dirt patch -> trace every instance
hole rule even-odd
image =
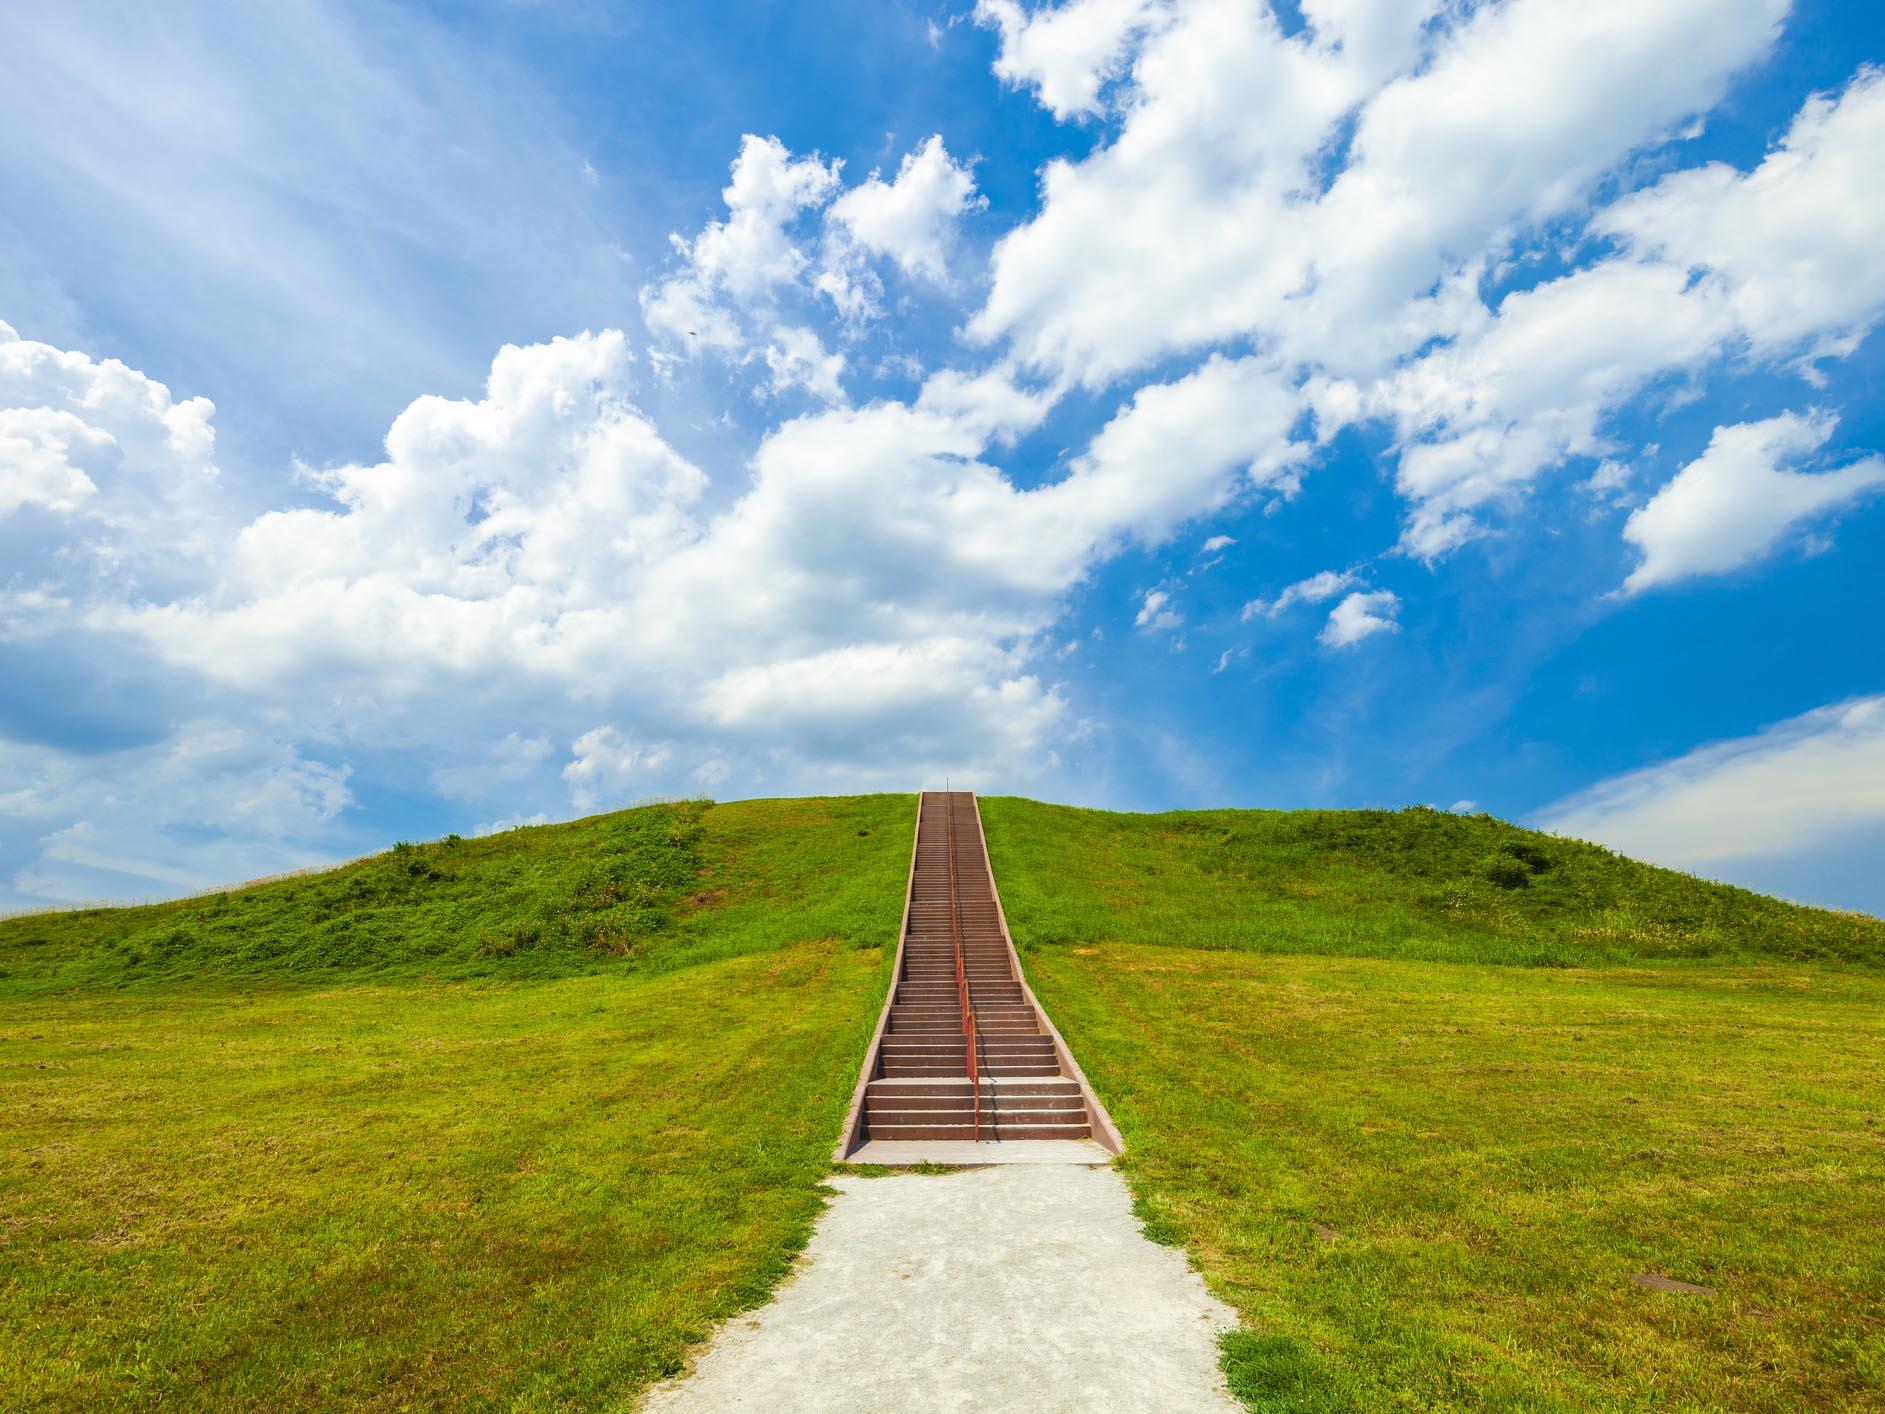
[[[1635,1274],[1631,1279],[1634,1284],[1645,1289],[1671,1293],[1708,1296],[1717,1294],[1713,1288],[1672,1278],[1658,1273]]]

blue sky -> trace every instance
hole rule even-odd
[[[1776,1],[1099,0],[702,6],[302,4],[31,7],[0,24],[0,906],[165,895],[443,833],[563,817],[655,795],[838,792],[941,782],[1124,808],[1415,804],[1487,811],[1813,902],[1885,911],[1885,636],[1878,627],[1885,520],[1884,308],[1885,20],[1870,7]]]

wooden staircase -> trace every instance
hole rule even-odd
[[[1086,1140],[1094,1137],[1095,1103],[1020,976],[988,863],[976,798],[970,792],[925,792],[921,797],[898,974],[862,1088],[861,1105],[839,1156],[866,1140],[971,1141],[983,1144],[1017,1140]],[[1118,1138],[1107,1121],[1101,1141],[1117,1152]]]

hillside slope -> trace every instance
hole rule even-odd
[[[810,1230],[833,1141],[887,981],[915,809],[909,796],[654,807],[483,839],[407,847],[330,873],[162,907],[35,916],[0,924],[0,1408],[615,1407],[679,1364],[687,1344],[766,1292]]]
[[[1885,923],[1871,916],[1809,908],[1625,858],[1598,846],[1532,832],[1486,816],[1465,817],[1423,808],[1390,812],[1222,810],[1133,815],[998,798],[981,802],[1003,896],[1019,946],[1105,940],[1246,951],[1550,965],[1708,958],[1829,961],[1885,966]]]
[[[410,844],[322,873],[152,906],[50,913],[0,920],[0,996],[46,989],[204,981],[301,983],[342,979],[521,979],[668,969],[819,936],[872,947],[894,939],[914,811],[912,796],[657,805],[477,838]]]
[[[1410,812],[1212,812],[1133,817],[994,799],[983,804],[993,862],[1028,975],[1127,1138],[1124,1168],[1152,1234],[1181,1243],[1246,1326],[1226,1343],[1226,1367],[1237,1390],[1258,1410],[1452,1409],[1880,1409],[1885,1380],[1885,1165],[1877,1098],[1885,1089],[1885,926],[1875,919],[1801,908],[1483,820]]]
[[[153,907],[0,921],[0,1406],[614,1407],[679,1363],[687,1343],[765,1293],[810,1228],[833,1139],[887,981],[915,810],[910,796],[657,806],[482,839],[409,845],[329,873]],[[1885,923],[1789,905],[1476,818],[1408,812],[1203,812],[1134,817],[995,798],[982,802],[996,875],[1029,975],[1128,1138],[1124,1167],[1153,1235],[1180,1242],[1246,1324],[1225,1350],[1234,1384],[1256,1409],[1877,1407],[1885,1345],[1885,1176],[1874,1096],[1885,1091]]]

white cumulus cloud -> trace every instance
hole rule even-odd
[[[815,331],[805,327],[781,325],[775,328],[762,355],[772,375],[770,387],[775,393],[800,388],[829,403],[839,403],[845,400],[841,379],[846,363],[843,353],[827,350]]]
[[[1369,394],[1372,410],[1393,417],[1403,442],[1398,484],[1415,508],[1405,543],[1430,558],[1477,532],[1472,513],[1573,456],[1605,457],[1614,450],[1604,426],[1608,415],[1668,371],[1693,369],[1735,347],[1783,360],[1845,352],[1885,312],[1885,284],[1867,234],[1885,225],[1885,189],[1863,177],[1885,144],[1885,75],[1865,70],[1839,96],[1810,99],[1773,152],[1748,174],[1717,164],[1674,174],[1596,214],[1593,229],[1623,241],[1622,253],[1511,296],[1448,343],[1403,367]]]
[[[665,744],[643,745],[630,740],[615,726],[602,726],[584,733],[572,744],[572,758],[562,771],[573,804],[582,809],[592,809],[604,803],[623,805],[635,792],[637,787],[645,786],[670,757],[671,751]]]
[[[1350,647],[1377,633],[1397,631],[1399,626],[1395,619],[1400,603],[1398,596],[1390,591],[1350,592],[1332,610],[1318,638],[1325,646],[1333,648]]]
[[[478,398],[420,397],[392,422],[379,460],[301,471],[313,503],[201,528],[188,573],[172,584],[86,574],[71,556],[50,554],[42,580],[10,587],[0,621],[12,635],[66,634],[144,663],[178,694],[206,693],[251,714],[243,730],[292,754],[313,741],[344,752],[394,752],[446,797],[547,808],[550,739],[575,743],[560,784],[583,809],[672,788],[689,778],[885,784],[907,778],[912,766],[1023,779],[1054,767],[1057,742],[1078,729],[1062,688],[1035,662],[1071,591],[1100,563],[1132,544],[1158,545],[1209,508],[1268,484],[1301,454],[1288,439],[1297,399],[1257,360],[1221,361],[1138,395],[1045,483],[1025,490],[985,458],[991,447],[1040,420],[1045,402],[997,370],[930,377],[916,401],[838,407],[785,420],[760,439],[747,473],[708,509],[708,475],[671,446],[635,401],[636,360],[619,330],[501,349]],[[136,417],[85,413],[141,452],[136,471],[167,487],[211,474],[208,405],[181,404],[130,371],[59,355],[83,376],[69,404],[83,410],[94,383],[135,393]],[[99,790],[131,761],[119,752],[80,758],[55,752],[30,758],[45,781],[65,772]],[[65,532],[83,545],[121,479],[100,463]],[[329,790],[299,834],[312,850],[348,799]],[[44,409],[55,394],[36,384],[15,393]],[[324,780],[315,766],[273,780]],[[46,813],[45,840],[64,825]]]
[[[1878,233],[1885,220],[1885,185],[1877,180],[1879,156],[1885,149],[1885,71],[1866,67],[1840,93],[1815,96],[1806,102],[1775,149],[1749,174],[1718,162],[1674,173],[1601,213],[1596,227],[1626,240],[1635,253],[1717,281],[1739,328],[1760,352],[1786,352],[1804,344],[1808,355],[1844,354],[1885,312],[1885,269],[1877,258]]]
[[[947,279],[947,257],[957,220],[976,203],[974,182],[970,170],[950,157],[939,135],[932,135],[920,149],[904,158],[893,181],[886,182],[875,172],[863,183],[848,190],[832,204],[828,219],[860,250],[892,259],[905,272],[940,284]]]
[[[1168,7],[1153,0],[1071,0],[1026,11],[1017,0],[977,0],[975,20],[998,30],[1002,43],[993,71],[1012,85],[1035,87],[1043,105],[1061,119],[1096,112],[1102,87],[1124,69],[1133,40],[1162,21]]]
[[[1342,376],[1368,375],[1476,316],[1473,271],[1508,248],[1517,233],[1578,207],[1599,177],[1641,144],[1658,140],[1716,101],[1731,77],[1771,45],[1786,0],[1599,0],[1574,6],[1543,0],[1481,6],[1430,27],[1435,4],[1306,4],[1304,31],[1286,36],[1263,0],[1197,0],[1170,6],[1169,21],[1145,37],[1130,70],[1119,133],[1083,159],[1047,165],[1040,214],[999,242],[989,297],[970,329],[981,340],[1008,339],[1026,363],[1095,387],[1169,355],[1256,335],[1291,362],[1318,365]],[[1325,169],[1332,149],[1346,160],[1332,177]]]
[[[1885,484],[1885,459],[1874,455],[1833,470],[1807,474],[1785,468],[1816,452],[1832,434],[1836,420],[1830,416],[1789,414],[1758,422],[1715,429],[1707,450],[1629,518],[1622,534],[1643,556],[1623,586],[1630,594],[1692,576],[1725,573],[1752,562],[1769,551],[1792,527]]]
[[[59,515],[70,545],[83,551],[94,573],[126,581],[153,581],[155,587],[193,578],[196,558],[219,527],[212,404],[202,397],[175,401],[167,387],[114,359],[99,360],[21,337],[0,321],[0,519],[31,505]]]
[[[679,266],[664,279],[644,286],[640,296],[644,323],[657,338],[691,356],[707,349],[736,358],[746,353],[749,318],[766,330],[776,323],[775,298],[782,288],[794,286],[811,262],[793,229],[803,212],[825,206],[840,188],[840,164],[814,156],[796,158],[776,136],[744,135],[723,195],[727,215],[707,222],[691,239],[677,233],[670,236]]]

